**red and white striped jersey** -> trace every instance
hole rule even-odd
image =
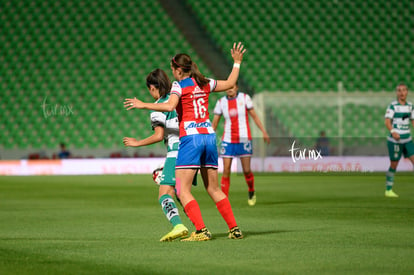
[[[214,133],[210,119],[209,121],[208,102],[210,93],[214,91],[217,83],[216,80],[211,79],[207,85],[201,89],[193,78],[187,78],[178,82],[174,81],[172,85],[171,94],[175,94],[179,96],[180,100],[176,108],[176,111],[178,116],[180,137],[197,134],[209,134]]]
[[[228,98],[227,96],[223,97],[218,100],[214,109],[214,114],[223,116],[225,120],[224,125],[224,133],[222,139],[223,141],[231,143],[238,143],[243,142],[247,140],[251,140],[251,133],[248,118],[248,110],[253,108],[253,103],[251,98],[249,95],[239,92],[235,98]]]

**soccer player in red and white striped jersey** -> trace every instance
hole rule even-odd
[[[213,92],[217,85],[217,80],[206,78],[206,83],[202,90],[193,78],[185,78],[179,82],[175,81],[172,86],[171,93],[176,95],[181,99],[180,104],[177,105],[176,109],[179,121],[180,121],[180,138],[186,136],[197,134],[211,134],[215,133],[212,127],[209,119],[208,106],[209,93]]]
[[[241,161],[243,171],[248,188],[248,204],[251,206],[255,205],[256,199],[254,184],[254,176],[251,170],[252,140],[249,122],[249,114],[263,134],[264,141],[270,144],[270,139],[268,134],[254,110],[252,100],[249,95],[238,91],[238,86],[237,84],[228,91],[226,96],[218,100],[214,109],[213,129],[216,129],[222,115],[225,119],[224,132],[220,150],[220,154],[223,159],[223,173],[221,181],[221,187],[224,193],[228,196],[230,184],[230,172],[232,161],[234,157],[239,157]]]

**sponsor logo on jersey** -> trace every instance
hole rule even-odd
[[[211,122],[207,121],[208,122],[202,122],[198,123],[194,122],[191,122],[187,125],[185,127],[186,131],[187,129],[198,128],[204,128],[211,127]]]

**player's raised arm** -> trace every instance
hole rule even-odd
[[[238,80],[240,68],[243,58],[243,56],[247,50],[245,49],[243,44],[240,41],[239,43],[235,43],[233,44],[233,48],[231,50],[231,54],[234,61],[233,68],[230,74],[227,79],[228,80],[219,80],[217,81],[217,85],[214,91],[218,92],[227,90],[234,86]]]

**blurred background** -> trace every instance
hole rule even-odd
[[[329,140],[329,154],[338,156],[357,155],[386,155],[384,116],[387,105],[395,98],[395,86],[402,81],[412,88],[414,58],[412,47],[414,24],[414,0],[315,0],[311,1],[295,0],[266,1],[262,0],[214,0],[208,1],[186,0],[179,1],[85,0],[3,0],[0,4],[0,132],[0,159],[58,159],[62,142],[73,158],[148,157],[165,155],[164,145],[160,144],[138,149],[125,149],[121,141],[124,136],[144,138],[152,134],[148,110],[125,111],[122,99],[135,96],[145,101],[153,101],[145,85],[146,75],[155,68],[164,69],[173,81],[169,61],[178,52],[188,53],[207,77],[224,79],[231,70],[232,62],[230,51],[234,41],[242,41],[248,50],[241,68],[240,89],[252,96],[257,110],[272,138],[272,143],[265,148],[261,145],[260,132],[254,131],[257,153],[263,156],[287,156],[293,139],[300,146],[314,147],[322,132],[323,141]],[[217,99],[225,94],[216,93],[210,100],[210,115]]]

